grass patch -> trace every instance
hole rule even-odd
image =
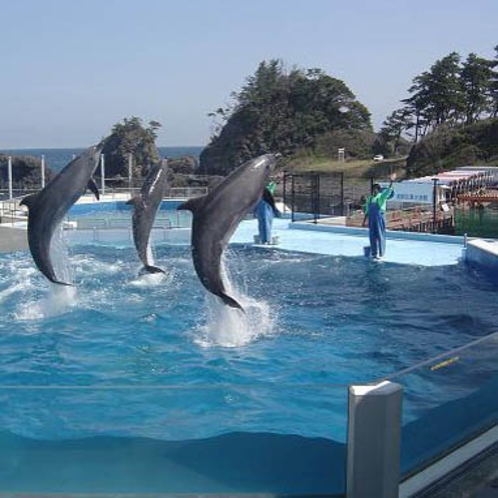
[[[386,160],[381,162],[375,162],[371,160],[351,160],[344,162],[321,157],[307,157],[294,159],[287,164],[286,171],[294,173],[312,172],[321,173],[333,173],[344,172],[347,177],[358,178],[383,177],[388,175],[393,171],[397,172],[400,178],[405,177],[406,167],[406,157]]]

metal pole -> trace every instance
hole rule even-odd
[[[293,173],[291,176],[291,221],[294,222],[295,220],[295,178]]]
[[[341,172],[340,175],[341,175],[340,178],[341,198],[341,216],[344,216],[345,214],[344,210],[345,211],[344,192],[344,172]]]
[[[434,185],[433,186],[433,228],[432,233],[436,233],[436,226],[437,206],[437,187],[438,179],[434,177],[433,181]]]
[[[10,156],[8,156],[8,175],[9,195],[9,199],[12,199],[13,197],[12,174],[12,157]]]
[[[131,196],[132,183],[132,169],[133,157],[131,153],[129,153],[128,158],[128,179],[130,194],[131,197],[132,195]]]
[[[101,154],[100,161],[101,162],[100,167],[101,165],[101,191],[102,195],[105,195],[105,161],[104,154]]]
[[[283,212],[285,213],[286,208],[287,196],[287,188],[286,190],[287,182],[287,172],[284,171],[283,176],[283,188],[282,186],[283,192],[282,191],[283,199]]]
[[[43,155],[41,155],[41,188],[43,189],[45,186],[45,156]]]
[[[359,386],[350,386],[349,391],[347,460],[347,498],[398,498],[400,470],[400,453],[402,386],[388,381],[384,381],[377,385]]]

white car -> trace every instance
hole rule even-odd
[[[382,161],[384,160],[384,156],[379,154],[380,155],[375,155],[373,159],[375,161]]]

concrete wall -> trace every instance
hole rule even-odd
[[[498,274],[498,240],[493,241],[481,239],[475,239],[468,242],[465,253],[465,261],[470,264],[473,264],[488,270],[493,273]]]

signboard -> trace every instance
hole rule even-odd
[[[398,182],[393,185],[394,195],[389,201],[392,202],[406,203],[421,204],[433,204],[433,183]],[[385,182],[380,185],[386,188],[389,184]]]

